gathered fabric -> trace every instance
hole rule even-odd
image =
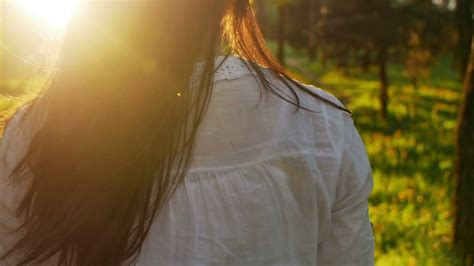
[[[136,265],[144,266],[163,265],[374,265],[374,238],[368,212],[368,199],[373,187],[372,171],[364,144],[355,126],[351,115],[296,88],[302,106],[313,111],[300,110],[295,112],[296,107],[270,93],[266,94],[259,80],[240,57],[216,57],[216,65],[220,65],[215,74],[213,91],[208,110],[198,130],[192,161],[185,179],[161,211],[151,228],[141,250]],[[0,254],[16,239],[8,232],[20,223],[14,211],[25,188],[11,185],[8,174],[25,152],[31,133],[16,127],[24,109],[20,109],[8,124],[1,142],[0,159]],[[343,107],[337,98],[322,89],[300,83],[321,97]],[[269,70],[261,68],[273,85],[290,95],[290,91]]]

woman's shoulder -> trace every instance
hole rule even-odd
[[[20,130],[19,126],[30,106],[30,104],[26,104],[22,106],[17,108],[5,121],[4,127],[1,139],[2,139],[2,142],[8,142],[9,139],[13,136],[19,133],[18,131]]]
[[[7,161],[11,163],[16,162],[26,151],[33,137],[41,127],[44,122],[44,108],[39,104],[41,100],[37,99],[32,102],[26,104],[16,109],[16,110],[6,121],[3,132],[0,139],[0,149],[3,154],[5,154]]]
[[[216,59],[217,70],[216,70],[214,79],[215,81],[232,80],[237,80],[246,77],[256,77],[257,73],[250,67],[250,62],[236,56],[231,56],[225,57],[221,56]],[[289,83],[295,87],[302,87],[306,90],[305,93],[310,95],[298,95],[307,98],[313,98],[317,104],[321,104],[328,108],[331,111],[344,111],[348,114],[352,114],[339,98],[327,90],[323,89],[319,86],[305,83],[295,79],[291,79]],[[278,77],[271,69],[260,66],[258,66],[259,68],[266,77],[273,81],[277,81],[272,84],[282,87],[286,86]]]
[[[239,57],[232,55],[227,56],[220,56],[216,57],[215,63],[216,67],[215,66],[214,80],[215,82],[224,81],[237,80],[245,76],[249,76],[256,75],[255,71],[251,68],[249,62]]]
[[[351,116],[352,112],[348,108],[339,98],[329,91],[315,85],[307,84],[297,80],[295,80],[298,84],[304,87],[307,91],[306,92],[311,95],[308,97],[319,105],[324,106],[326,110],[334,112],[341,112]]]

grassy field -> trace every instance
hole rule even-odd
[[[354,112],[353,117],[367,147],[373,168],[375,185],[370,201],[370,216],[375,227],[376,239],[376,265],[462,265],[451,250],[453,214],[451,205],[453,192],[454,129],[461,88],[455,72],[451,68],[447,59],[441,59],[433,67],[431,77],[420,82],[419,88],[414,89],[404,75],[402,65],[389,65],[390,95],[389,116],[386,122],[380,121],[378,98],[379,86],[376,69],[372,69],[368,74],[352,68],[349,76],[345,76],[331,65],[323,70],[319,64],[308,62],[303,55],[295,51],[289,51],[288,65],[297,78],[308,83],[319,81],[329,85],[325,89],[337,96]],[[25,95],[0,96],[0,112],[9,109],[25,99]]]
[[[421,81],[416,89],[404,75],[403,66],[391,64],[388,68],[390,84],[389,91],[389,116],[386,122],[381,121],[379,111],[379,84],[376,67],[365,73],[355,67],[347,77],[330,64],[323,70],[318,62],[309,62],[304,54],[288,50],[288,68],[299,79],[308,83],[321,82],[328,85],[325,89],[341,99],[354,113],[353,117],[367,148],[370,157],[374,175],[374,189],[370,199],[370,213],[376,236],[376,265],[462,265],[451,249],[453,216],[452,200],[454,188],[454,137],[457,113],[462,87],[447,58],[440,59],[433,65],[431,76]]]

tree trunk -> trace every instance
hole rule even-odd
[[[454,238],[454,242],[462,257],[467,265],[472,265],[474,262],[474,172],[474,75],[474,39],[471,43],[471,54],[464,80],[464,89],[461,108],[458,120],[457,137],[456,170],[455,219]]]
[[[267,17],[266,13],[266,9],[265,0],[255,0],[256,9],[257,17],[259,24],[260,27],[263,34],[266,35],[267,31],[267,21],[266,17]]]
[[[309,5],[308,13],[309,17],[308,34],[307,38],[308,44],[307,43],[308,50],[308,54],[310,61],[314,61],[315,58],[317,54],[317,44],[316,33],[317,15],[319,10],[318,7],[318,0],[310,0]]]
[[[278,48],[277,55],[278,59],[282,65],[285,65],[285,53],[286,33],[286,15],[287,11],[286,4],[281,4],[278,8],[278,12],[279,16],[278,17]]]
[[[364,48],[364,52],[362,60],[362,68],[364,72],[368,73],[370,69],[371,61],[371,50],[368,48]]]
[[[386,121],[388,110],[387,112],[388,100],[388,82],[386,65],[387,63],[387,48],[386,44],[382,44],[380,45],[379,46],[378,61],[379,67],[379,78],[381,87],[380,90],[380,106],[381,116],[382,120]]]
[[[316,44],[312,44],[314,45],[308,46],[308,56],[310,61],[312,62],[317,59],[318,49],[317,45]]]
[[[416,93],[418,89],[418,78],[415,76],[411,78],[411,82],[413,87]]]
[[[327,46],[322,46],[321,49],[321,57],[320,55],[321,65],[322,69],[326,69],[327,67],[328,56],[329,58],[328,54],[328,50]]]
[[[341,54],[342,58],[341,57],[342,63],[341,61],[342,65],[343,74],[345,77],[349,77],[350,75],[350,65],[351,51],[349,47],[349,46],[344,45],[342,49],[343,49]]]
[[[456,14],[458,31],[459,39],[458,52],[457,54],[459,66],[460,75],[464,80],[464,74],[465,74],[469,58],[470,49],[471,43],[471,38],[473,33],[472,26],[471,4],[471,0],[457,0]]]

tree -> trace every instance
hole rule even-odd
[[[264,35],[267,33],[267,12],[266,5],[267,5],[265,0],[254,0],[254,2],[256,13],[260,28]]]
[[[456,174],[456,189],[454,202],[455,206],[454,229],[454,243],[457,249],[468,265],[472,265],[474,262],[474,195],[471,191],[474,191],[474,79],[473,75],[474,67],[474,41],[472,37],[472,29],[471,4],[469,0],[459,0],[457,3],[457,14],[464,16],[458,19],[458,27],[460,37],[459,48],[458,52],[460,57],[465,49],[466,41],[462,38],[469,38],[470,44],[470,55],[460,59],[467,62],[467,70],[464,76],[464,89],[461,108],[459,115],[457,131]],[[464,23],[459,22],[464,20]],[[466,10],[470,12],[463,12]]]
[[[317,44],[316,33],[317,27],[316,27],[318,19],[319,19],[320,1],[318,0],[309,0],[309,4],[307,12],[308,12],[308,24],[306,37],[307,39],[308,54],[310,61],[314,60],[317,52]]]
[[[421,40],[421,34],[414,29],[409,35],[406,59],[405,62],[405,72],[406,74],[412,82],[413,87],[416,89],[418,88],[418,82],[420,78],[427,78],[430,74],[430,67],[431,51],[422,45]]]
[[[462,99],[462,103],[458,119],[457,133],[456,176],[455,209],[454,240],[455,245],[465,261],[466,265],[472,265],[474,262],[474,192],[474,40],[471,33],[471,48],[464,80],[464,89]]]
[[[403,39],[399,31],[400,25],[403,25],[403,17],[399,11],[393,7],[389,1],[334,0],[323,6],[324,11],[319,22],[318,38],[325,46],[336,47],[338,51],[337,56],[338,65],[347,71],[349,54],[356,48],[365,47],[372,47],[377,54],[377,64],[379,68],[380,92],[380,116],[384,121],[388,114],[389,92],[388,94],[389,82],[387,71],[387,65],[390,58],[390,48],[393,47]],[[370,55],[366,55],[366,61],[370,61]]]
[[[281,64],[284,65],[285,63],[285,54],[286,34],[287,12],[287,6],[289,2],[289,0],[280,0],[277,2],[278,10],[278,23],[277,27],[278,43],[277,57]]]
[[[317,31],[317,25],[320,15],[321,0],[290,0],[286,5],[286,30],[287,42],[293,47],[307,50],[310,60],[314,59],[316,56],[318,46]]]
[[[471,11],[472,5],[471,0],[457,0],[456,15],[457,19],[458,35],[458,40],[459,44],[458,47],[458,52],[459,68],[461,72],[461,76],[465,75],[465,70],[468,63],[469,57],[472,34],[472,16]]]
[[[379,69],[380,91],[379,97],[380,103],[380,112],[382,120],[386,120],[388,113],[388,90],[389,82],[388,84],[387,65],[387,43],[382,42],[377,45],[378,47],[378,61]]]

